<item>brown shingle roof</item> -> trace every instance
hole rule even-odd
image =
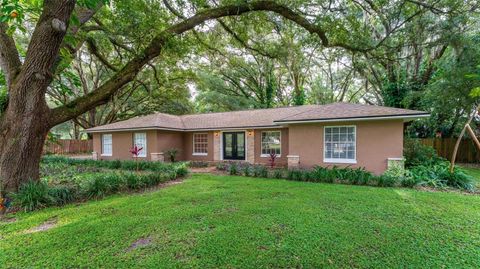
[[[313,109],[277,120],[275,122],[311,121],[315,120],[320,121],[338,120],[342,119],[349,120],[347,119],[366,118],[389,117],[398,117],[422,115],[428,115],[427,112],[405,109],[361,104],[339,103],[330,104],[321,106],[317,106]]]
[[[275,108],[213,113],[198,114],[178,116],[161,113],[157,113],[97,127],[86,130],[88,132],[98,132],[110,130],[141,129],[161,129],[184,130],[219,129],[232,128],[238,128],[273,127],[286,122],[290,123],[310,121],[321,121],[367,119],[381,117],[390,117],[403,118],[428,116],[428,113],[421,111],[358,104],[342,103],[335,103],[326,105],[310,105],[290,107]]]

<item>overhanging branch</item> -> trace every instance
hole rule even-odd
[[[330,42],[326,35],[326,31],[320,26],[312,23],[286,6],[270,1],[256,1],[258,2],[243,3],[204,10],[191,17],[171,26],[154,38],[149,45],[143,52],[132,59],[121,69],[107,81],[97,89],[88,94],[78,98],[63,106],[53,109],[50,125],[53,126],[73,118],[101,104],[105,104],[114,93],[124,85],[132,81],[144,66],[151,60],[159,55],[167,41],[171,38],[190,30],[208,20],[231,16],[237,16],[254,11],[270,11],[296,23],[312,34],[317,35],[324,47],[341,47],[353,51],[365,52],[374,48],[362,48],[339,42]]]
[[[7,34],[8,25],[2,21],[0,24],[0,67],[5,75],[7,87],[9,87],[12,82],[15,78],[21,68],[21,64],[18,51],[15,46],[15,42],[11,36]]]

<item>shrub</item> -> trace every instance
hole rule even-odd
[[[471,192],[475,191],[475,181],[471,177],[460,171],[456,169],[455,168],[453,173],[446,173],[443,175],[446,182],[448,186],[452,187],[466,190]]]
[[[405,168],[408,168],[421,165],[426,166],[435,165],[440,163],[445,160],[438,156],[434,148],[421,144],[418,139],[406,139],[404,143]]]
[[[176,163],[174,169],[175,167],[176,177],[174,178],[179,177],[183,177],[187,175],[188,175],[189,170],[188,169],[187,163]]]
[[[55,186],[48,189],[48,195],[51,197],[54,204],[60,206],[65,205],[74,201],[77,200],[78,196],[78,191],[76,187],[75,186],[59,185],[60,186]]]
[[[242,170],[243,174],[243,175],[248,177],[252,175],[253,171],[252,172],[252,167],[250,165],[247,165],[243,166],[241,170]]]
[[[105,196],[110,193],[110,189],[109,182],[105,179],[105,175],[100,174],[100,175],[93,176],[93,177],[86,181],[84,185],[82,187],[82,191],[87,198],[100,198]]]
[[[317,166],[313,168],[312,175],[315,181],[318,182],[323,182],[332,183],[335,181],[336,177],[336,172],[335,170],[331,170],[325,167]]]
[[[378,186],[383,187],[391,187],[395,186],[396,182],[397,182],[397,178],[393,176],[387,174],[383,174],[374,178],[374,179],[377,183]]]
[[[138,170],[143,170],[141,169],[142,163],[144,161],[140,161],[126,160],[122,162],[120,168],[124,170],[136,171],[138,166]]]
[[[225,171],[229,168],[228,167],[227,163],[223,162],[219,162],[217,163],[216,164],[216,169],[220,171]]]
[[[407,171],[405,176],[402,176],[400,179],[400,185],[403,187],[412,188],[420,183],[419,181],[410,175],[409,171]]]
[[[188,163],[188,166],[194,168],[201,168],[208,167],[209,165],[209,163],[204,161],[192,161]]]
[[[233,162],[228,166],[228,171],[230,175],[238,175],[239,171],[237,163]]]
[[[253,175],[254,177],[258,177],[267,178],[268,176],[268,171],[266,167],[262,165],[255,165],[253,168]]]
[[[42,164],[50,164],[55,163],[69,165],[83,165],[93,167],[98,167],[112,169],[118,169],[134,171],[138,169],[144,171],[146,170],[158,172],[167,172],[178,169],[178,163],[174,164],[160,162],[140,161],[126,160],[122,161],[118,160],[109,161],[105,160],[87,160],[73,159],[60,156],[46,156],[42,158]],[[181,169],[185,169],[182,166]],[[181,173],[185,172],[179,171]]]
[[[31,211],[45,207],[49,205],[54,204],[54,200],[50,195],[48,186],[46,182],[42,181],[35,181],[31,180],[20,186],[20,187],[18,192],[13,195],[13,201],[14,205],[19,207],[26,211]]]
[[[143,183],[136,174],[129,172],[131,173],[125,173],[120,175],[125,179],[125,182],[128,189],[134,189],[132,190],[140,189],[144,187]]]
[[[158,173],[148,173],[150,174],[145,174],[137,175],[138,179],[142,186],[148,187],[152,187],[155,186],[164,181],[162,175]],[[166,177],[169,178],[169,175]]]
[[[348,168],[344,170],[346,170],[346,176],[350,183],[357,185],[366,185],[370,182],[373,177],[372,173],[368,172],[363,168],[352,169]]]
[[[272,176],[273,178],[280,179],[284,177],[284,169],[275,169],[274,171],[273,169]]]
[[[453,173],[450,173],[449,168],[449,162],[443,162],[432,166],[417,166],[410,169],[409,176],[414,180],[420,185],[433,187],[437,188],[450,187],[462,189],[469,191],[475,191],[475,182],[473,179],[457,169],[454,169]]]
[[[179,149],[175,148],[172,148],[170,149],[165,152],[169,159],[172,163],[175,162],[176,162],[176,157],[179,152]]]
[[[108,192],[111,193],[117,192],[121,190],[125,187],[125,183],[124,178],[120,175],[116,173],[108,173],[103,176],[103,179],[106,183],[108,187]]]
[[[114,161],[110,161],[105,164],[109,165],[107,167],[111,169],[118,169],[122,167],[122,162],[119,160],[112,160]]]
[[[298,181],[302,181],[303,179],[303,171],[299,169],[289,169],[287,175],[287,179],[289,180]]]

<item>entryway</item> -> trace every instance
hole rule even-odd
[[[245,132],[223,132],[223,160],[245,160]]]

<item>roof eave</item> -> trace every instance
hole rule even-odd
[[[101,129],[95,130],[97,129],[91,129],[83,130],[80,132],[91,133],[101,133],[110,132],[133,131],[157,130],[175,131],[182,132],[207,131],[228,130],[234,130],[257,129],[278,129],[284,127],[277,125],[259,125],[257,126],[249,126],[227,127],[203,128],[192,128],[184,129],[176,128],[154,127],[149,127],[127,128],[121,128]]]
[[[420,114],[400,115],[377,116],[354,117],[337,118],[325,119],[312,119],[290,120],[282,120],[274,121],[274,123],[279,124],[289,124],[308,123],[312,123],[335,122],[358,121],[364,121],[383,120],[398,119],[402,119],[406,122],[411,121],[416,119],[430,117],[430,113],[424,113]]]
[[[157,127],[135,127],[131,128],[119,128],[99,129],[90,129],[84,130],[81,132],[90,133],[97,133],[112,132],[131,131],[138,131],[157,130],[177,131],[183,132],[184,130],[185,129],[177,128]]]

